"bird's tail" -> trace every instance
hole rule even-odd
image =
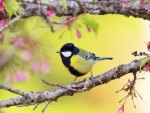
[[[106,60],[111,60],[114,59],[110,57],[106,57],[100,58],[102,57],[97,57],[96,59],[97,61]]]

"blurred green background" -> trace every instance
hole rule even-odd
[[[82,38],[78,39],[75,35],[71,36],[70,32],[66,32],[61,39],[59,37],[63,31],[63,29],[55,33],[51,33],[50,30],[44,22],[38,17],[34,17],[23,20],[20,21],[18,27],[21,23],[22,29],[32,36],[38,38],[44,42],[42,46],[45,46],[46,52],[49,56],[49,60],[51,65],[51,69],[50,73],[41,76],[37,75],[31,76],[28,81],[11,84],[15,88],[21,89],[24,91],[38,91],[54,89],[56,87],[51,87],[46,85],[42,83],[40,79],[42,78],[53,83],[58,83],[64,85],[70,84],[74,78],[65,68],[62,63],[60,57],[56,52],[60,49],[63,44],[70,42],[74,43],[77,46],[94,53],[98,56],[105,56],[115,58],[111,61],[107,61],[99,62],[95,65],[93,70],[93,74],[96,75],[103,73],[121,64],[129,63],[131,61],[138,58],[131,55],[132,52],[137,51],[143,51],[147,52],[146,46],[145,42],[150,41],[150,33],[149,22],[145,20],[131,17],[128,18],[123,16],[113,15],[98,16],[88,15],[87,17],[92,19],[98,22],[100,27],[97,36],[92,31],[91,33],[87,32],[86,28],[82,26],[80,30],[82,34]],[[50,104],[44,113],[84,113],[82,112],[91,113],[116,113],[122,104],[117,103],[127,94],[125,92],[115,93],[117,90],[121,89],[124,84],[128,82],[126,81],[133,78],[132,74],[129,75],[113,81],[109,83],[95,88],[90,91],[84,93],[76,94],[72,97],[67,96],[59,98],[57,102]],[[143,98],[143,102],[140,98],[135,99],[136,109],[135,109],[131,100],[132,99],[128,99],[125,106],[125,113],[150,113],[150,87],[150,78],[149,73],[141,72],[138,76],[147,78],[144,80],[138,80],[136,84],[136,88],[140,94]],[[5,108],[2,110],[6,113],[19,113],[17,112],[26,113],[40,113],[44,106],[44,104],[40,104],[35,111],[32,110],[34,106],[24,107],[15,107]],[[17,96],[5,91],[0,91],[0,100],[11,98]],[[88,74],[76,80],[79,81],[90,76],[90,74]]]

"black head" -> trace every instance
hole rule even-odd
[[[75,47],[73,43],[67,43],[65,44],[64,44],[60,50],[60,52],[59,52],[62,56],[63,57],[71,57],[71,56],[76,54],[80,51],[79,50],[76,46]]]
[[[63,64],[64,63],[67,67],[70,63],[70,58],[74,55],[78,54],[79,53],[79,49],[75,46],[73,46],[75,45],[71,43],[67,43],[63,45],[59,52],[56,53],[60,53]]]
[[[73,46],[75,45],[71,43],[68,43],[64,44],[60,50],[60,52],[72,51],[71,52],[73,51],[75,46]]]

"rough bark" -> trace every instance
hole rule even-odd
[[[40,12],[44,12],[46,11],[47,6],[51,6],[54,9],[57,16],[61,16],[76,15],[76,16],[80,14],[86,13],[98,15],[111,14],[119,14],[127,16],[132,16],[141,18],[149,20],[150,19],[150,15],[148,12],[149,8],[148,3],[143,4],[142,2],[141,4],[141,0],[130,0],[127,2],[121,2],[124,0],[95,0],[95,2],[92,1],[94,0],[67,0],[67,5],[66,3],[67,8],[67,12],[66,10],[61,2],[61,0],[39,0],[41,1],[35,0],[17,0],[25,3],[33,3],[31,8],[31,4],[24,4],[24,7],[21,8],[24,10],[23,16],[27,16],[36,15],[39,13],[35,12],[39,9],[39,3],[40,5]]]
[[[141,62],[143,59],[138,59],[140,60],[135,60],[129,63],[130,64],[125,64],[119,65],[119,66],[112,69],[104,73],[94,77],[92,80],[90,78],[77,83],[71,84],[68,85],[63,87],[64,86],[58,86],[61,88],[57,88],[53,90],[52,90],[37,92],[28,92],[26,93],[22,91],[18,90],[16,90],[8,86],[6,86],[2,84],[0,86],[1,89],[4,89],[14,93],[17,94],[22,95],[20,96],[6,100],[4,100],[0,101],[0,108],[8,107],[13,106],[27,106],[40,103],[47,101],[55,101],[59,98],[63,96],[72,96],[73,94],[83,92],[88,91],[93,88],[100,85],[105,84],[113,80],[121,77],[130,73],[133,73],[139,71],[139,67]],[[59,85],[55,85],[53,86],[57,86]]]
[[[48,7],[52,7],[54,11],[56,16],[77,16],[83,14],[87,14],[99,15],[112,14],[116,14],[123,15],[128,17],[131,16],[139,18],[144,18],[142,19],[150,20],[150,6],[149,2],[145,3],[141,3],[142,0],[130,0],[127,2],[123,2],[123,0],[66,0],[66,9],[64,6],[61,1],[62,0],[18,0],[16,1],[21,2],[20,7],[21,5],[22,10],[21,14],[19,16],[12,18],[12,20],[2,27],[0,28],[0,32],[1,32],[6,28],[21,18],[25,18],[33,16],[39,16],[43,18],[48,10]],[[52,23],[53,25],[55,22],[53,23],[49,22],[51,25],[50,25],[52,33],[56,31],[52,29]],[[93,2],[94,1],[96,2]]]

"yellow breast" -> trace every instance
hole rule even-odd
[[[93,59],[87,59],[89,60],[85,59],[84,59],[78,55],[74,55],[70,60],[71,60],[71,64],[70,65],[76,70],[81,73],[85,74],[92,70],[94,63]]]

